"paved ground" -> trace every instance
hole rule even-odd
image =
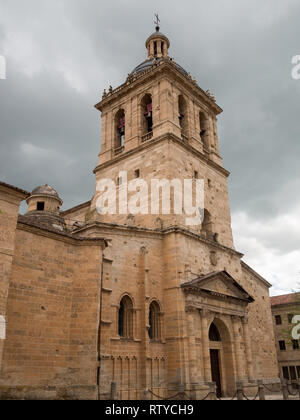
[[[266,395],[266,400],[283,400],[283,396],[280,394],[275,394],[271,395]],[[289,400],[300,400],[299,396],[289,396]],[[222,400],[231,400],[231,398],[222,398]],[[251,400],[255,397],[249,397],[249,400]],[[257,399],[255,400],[258,400],[258,396]],[[236,398],[235,399],[236,401]]]

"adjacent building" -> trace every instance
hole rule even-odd
[[[300,318],[300,293],[294,293],[272,297],[271,301],[273,320],[276,342],[276,346],[278,361],[280,369],[280,376],[285,379],[294,381],[295,380],[300,380],[300,340],[293,338],[292,331],[293,329],[297,329],[297,324],[292,322],[294,317],[298,315]]]

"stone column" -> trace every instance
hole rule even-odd
[[[204,309],[201,312],[201,337],[202,341],[203,357],[204,377],[206,382],[211,382],[211,374],[210,355],[209,346],[208,325],[208,319],[209,311]]]
[[[148,370],[147,361],[152,359],[150,358],[149,343],[149,333],[148,335],[149,327],[149,320],[148,316],[149,306],[149,298],[148,294],[149,280],[148,251],[144,246],[140,250],[141,263],[140,282],[140,291],[141,313],[141,321],[140,325],[141,329],[141,337],[140,356],[142,369],[141,376],[141,384],[144,389],[147,389],[151,384],[151,377]]]
[[[236,370],[236,382],[240,381],[242,378],[242,360],[241,343],[239,330],[240,322],[240,317],[236,316],[233,316],[232,318],[234,334],[234,346],[235,350]]]
[[[163,52],[162,50],[162,52],[164,57],[167,57],[168,55],[168,49],[167,42],[164,42]]]
[[[102,114],[102,135],[101,133],[102,140],[101,145],[101,149],[100,153],[102,153],[106,151],[107,147],[107,114],[105,113],[106,114]]]
[[[162,56],[161,41],[157,41],[157,56],[160,57]]]
[[[253,364],[251,348],[251,344],[250,340],[249,331],[248,316],[245,316],[242,318],[243,330],[244,339],[246,354],[247,368],[248,380],[251,381],[253,380]]]
[[[215,143],[214,132],[213,117],[210,115],[208,115],[208,121],[209,139],[209,151],[211,152],[215,151]]]
[[[218,155],[219,154],[218,137],[218,132],[217,119],[215,116],[213,119],[214,135],[215,151]]]
[[[154,41],[151,41],[150,44],[150,57],[151,59],[154,55]]]
[[[186,308],[188,328],[187,327],[188,332],[189,342],[189,370],[190,376],[189,381],[192,385],[198,383],[198,375],[197,356],[196,351],[195,328],[195,323],[194,321],[197,314],[197,309],[193,307],[189,307],[187,308]]]

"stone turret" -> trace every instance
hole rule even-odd
[[[60,209],[63,203],[56,190],[50,186],[46,184],[47,185],[40,186],[34,189],[31,194],[26,201],[28,206],[28,210],[24,217],[28,218],[32,221],[35,222],[44,227],[54,228],[61,230],[65,229],[65,223],[64,219],[60,216]]]

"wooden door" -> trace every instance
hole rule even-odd
[[[220,367],[219,354],[219,350],[215,350],[211,349],[210,352],[211,369],[212,377],[212,381],[216,383],[217,398],[222,396],[221,383]]]

